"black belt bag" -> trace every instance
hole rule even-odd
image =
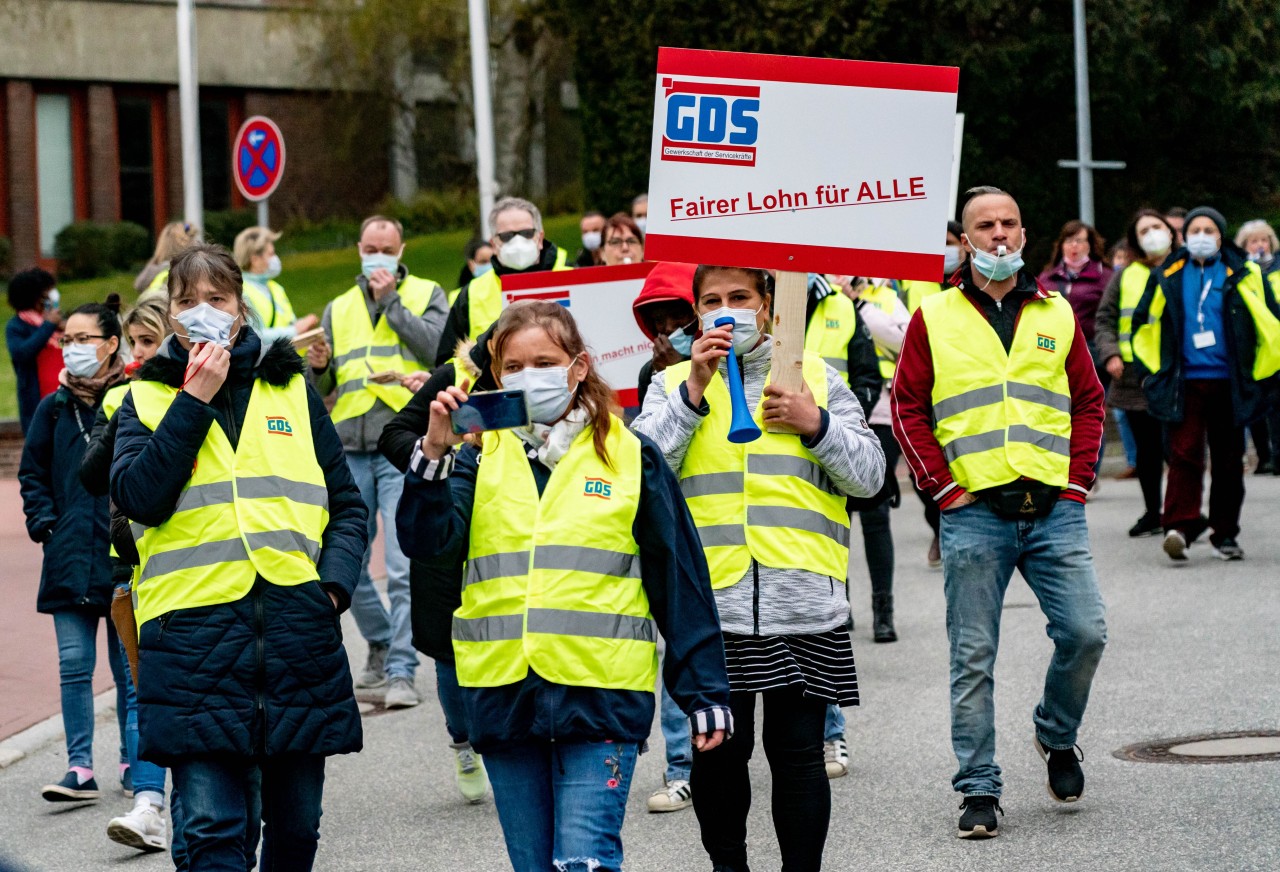
[[[1026,520],[1045,517],[1050,514],[1059,498],[1062,489],[1031,480],[1022,480],[977,492],[975,495],[986,503],[996,515],[1006,519],[1017,520]]]

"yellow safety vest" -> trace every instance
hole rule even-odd
[[[475,340],[497,320],[502,311],[501,280],[495,270],[492,269],[468,284],[468,302],[469,338]],[[573,268],[566,265],[567,255],[565,249],[559,249],[552,271],[565,271]]]
[[[1025,477],[1053,486],[1067,487],[1069,474],[1072,400],[1065,365],[1075,337],[1076,321],[1069,303],[1058,294],[1024,303],[1009,353],[986,319],[958,288],[925,299],[921,307],[927,328],[934,373],[932,397],[936,436],[955,482],[968,491],[984,490]]]
[[[332,412],[332,420],[336,423],[365,414],[380,400],[395,411],[400,411],[413,396],[413,392],[398,384],[379,384],[368,381],[368,375],[389,370],[407,375],[418,368],[418,363],[403,347],[398,336],[384,315],[375,327],[370,318],[363,291],[355,285],[332,303],[331,320],[333,335],[333,364],[336,370],[337,400]],[[438,285],[428,280],[408,276],[399,285],[398,292],[401,303],[415,316],[423,315]]]
[[[904,302],[909,314],[913,315],[926,297],[942,292],[944,288],[941,283],[910,280],[903,280],[901,286],[905,297]]]
[[[678,475],[706,555],[713,588],[720,589],[737,584],[750,569],[753,558],[766,567],[804,570],[844,581],[847,575],[850,522],[845,497],[831,481],[817,459],[796,435],[767,433],[760,406],[753,415],[762,432],[760,439],[740,445],[727,441],[733,411],[728,389],[717,371],[703,393],[711,412],[694,433]],[[820,408],[827,407],[826,365],[816,354],[805,352],[802,374]],[[667,367],[665,381],[668,393],[674,393],[689,375],[689,361]]]
[[[297,320],[288,298],[282,286],[274,280],[268,280],[265,287],[250,279],[246,279],[243,284],[245,298],[256,313],[263,328],[270,329],[292,325]]]
[[[596,454],[590,425],[576,437],[567,454],[556,465],[540,499],[523,443],[511,433],[485,432],[475,492],[461,606],[454,614],[452,635],[459,684],[468,687],[497,687],[524,680],[530,669],[549,681],[565,685],[623,690],[653,691],[658,669],[655,626],[641,578],[639,549],[632,532],[639,505],[642,475],[640,442],[615,416],[606,439],[608,466]]]
[[[1235,289],[1248,309],[1254,322],[1256,335],[1255,356],[1252,374],[1255,381],[1266,379],[1280,370],[1280,323],[1266,303],[1267,285],[1257,264],[1248,261],[1245,265],[1246,274],[1237,284]],[[1153,374],[1160,372],[1162,365],[1162,319],[1166,303],[1162,284],[1156,283],[1147,322],[1134,328],[1132,342],[1134,356]],[[1180,259],[1164,270],[1164,278],[1170,278],[1187,265],[1186,259]],[[1235,272],[1228,266],[1225,272],[1229,278]],[[1276,294],[1279,287],[1272,281],[1272,292]]]
[[[840,373],[848,385],[850,380],[848,368],[848,346],[855,336],[856,326],[856,314],[852,300],[838,291],[823,298],[815,308],[806,328],[804,350],[817,354],[827,364]]]
[[[889,284],[878,287],[870,285],[861,293],[861,297],[887,314],[892,315],[900,301],[897,295]],[[896,353],[876,342],[876,350],[881,377],[886,380],[891,380],[896,372]]]
[[[260,379],[255,382],[235,450],[219,424],[212,423],[171,518],[155,528],[132,524],[140,558],[140,568],[134,589],[138,625],[171,611],[237,601],[249,593],[258,575],[278,586],[298,585],[318,578],[316,567],[328,518],[328,490],[315,453],[305,381],[299,374],[284,387],[275,387]],[[145,381],[131,385],[139,420],[152,431],[158,429],[178,390],[157,382]]]
[[[167,292],[167,283],[170,272],[169,268],[166,267],[154,277],[144,293],[147,293],[158,290]]]
[[[114,386],[107,390],[103,396],[101,409],[105,412],[105,417],[109,420],[114,416],[123,403],[125,396],[129,394],[132,383],[124,383]]]
[[[1145,291],[1151,269],[1144,263],[1135,261],[1126,266],[1121,275],[1119,297],[1119,315],[1117,323],[1118,342],[1121,359],[1126,363],[1130,363],[1134,360],[1132,344],[1132,316]]]

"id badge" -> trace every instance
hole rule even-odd
[[[1201,331],[1193,334],[1193,344],[1196,349],[1203,349],[1214,346],[1216,342],[1215,332],[1211,331]]]

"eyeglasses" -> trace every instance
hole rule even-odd
[[[505,244],[515,237],[520,236],[526,239],[532,240],[537,234],[537,230],[532,228],[522,230],[506,231],[495,234],[497,239]]]
[[[58,348],[65,348],[72,344],[84,344],[94,339],[105,340],[106,337],[102,335],[92,335],[84,334],[73,336],[63,334],[58,341]]]
[[[606,243],[607,247],[618,248],[631,246],[638,247],[641,245],[640,240],[633,238],[611,238]]]

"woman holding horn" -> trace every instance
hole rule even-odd
[[[803,391],[789,392],[770,384],[771,343],[767,334],[772,300],[769,275],[762,270],[701,265],[695,273],[693,289],[703,331],[692,347],[692,359],[657,374],[633,429],[657,442],[678,477],[699,531],[723,628],[736,734],[716,750],[695,756],[691,781],[703,843],[716,869],[747,871],[746,822],[750,801],[748,762],[753,750],[755,694],[764,695],[764,747],[773,777],[773,817],[785,870],[797,872],[819,869],[830,816],[830,791],[824,764],[823,740],[826,705],[856,705],[857,680],[846,621],[849,521],[844,498],[873,496],[882,485],[885,461],[879,441],[867,425],[858,402],[839,374],[815,355],[805,353]],[[765,431],[757,440],[738,446],[728,440],[730,427],[746,413]],[[731,347],[740,359],[745,396],[731,400],[726,365]],[[714,325],[723,318],[733,318],[733,327]]]

